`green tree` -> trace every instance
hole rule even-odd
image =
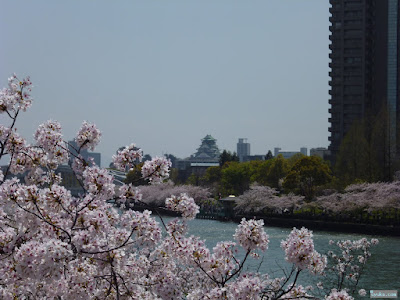
[[[369,143],[365,136],[366,131],[365,122],[361,121],[354,121],[350,129],[344,137],[339,149],[336,159],[335,169],[335,174],[344,187],[357,181],[367,181],[371,180],[370,168],[368,166],[373,163],[369,152],[370,148]]]
[[[239,158],[236,153],[236,152],[231,153],[230,151],[224,150],[223,151],[220,156],[219,161],[220,166],[222,167],[227,162],[239,162]]]
[[[393,124],[390,120],[387,106],[383,104],[378,114],[374,111],[369,113],[364,119],[353,122],[349,130],[343,139],[336,157],[336,162],[334,168],[335,174],[341,184],[342,187],[355,182],[364,181],[370,182],[383,181],[390,181],[394,173],[399,167],[398,153],[400,136],[396,136],[398,129],[399,123]]]
[[[301,153],[297,153],[295,154],[289,158],[287,159],[289,167],[289,169],[293,167],[297,162],[298,161],[304,157],[305,157],[305,155]]]
[[[195,173],[191,173],[189,177],[187,178],[186,183],[186,184],[195,186],[199,186],[200,182],[200,177],[199,175]]]
[[[211,190],[214,196],[219,194],[223,192],[222,191],[221,183],[222,171],[221,173],[222,168],[218,166],[214,166],[206,169],[204,176],[200,180],[204,186],[211,188]]]
[[[208,184],[213,185],[211,184],[219,183],[221,180],[221,175],[222,177],[221,171],[221,167],[218,166],[208,167],[202,179],[202,181]]]
[[[250,169],[251,177],[250,179],[251,183],[257,182],[258,184],[263,185],[269,185],[268,178],[268,174],[270,169],[273,162],[273,158],[268,160],[262,161],[251,161],[250,164]]]
[[[273,159],[267,175],[267,181],[271,187],[279,189],[280,188],[279,183],[280,180],[284,178],[287,174],[289,167],[287,160],[281,155],[283,154],[279,154],[278,156]]]
[[[371,140],[371,150],[372,156],[375,160],[373,166],[371,167],[374,172],[375,170],[374,177],[375,181],[388,181],[392,180],[394,172],[399,168],[398,153],[400,138],[396,133],[400,132],[398,128],[400,124],[391,122],[387,106],[383,105],[378,115],[377,115],[372,119]]]
[[[175,168],[171,168],[170,170],[170,174],[169,179],[175,184],[180,184],[181,182],[180,178],[180,174],[179,169]]]
[[[224,166],[221,171],[222,176],[221,181],[221,185],[223,194],[226,195],[232,194],[237,195],[243,194],[250,186],[250,179],[251,175],[249,171],[250,171],[248,163],[228,162]]]
[[[265,157],[265,160],[268,160],[273,159],[273,155],[271,151],[272,150],[268,150],[268,152]]]
[[[309,157],[305,156],[296,162],[290,170],[283,183],[284,188],[298,193],[304,196],[308,200],[312,200],[315,195],[315,191],[316,187],[329,183],[332,179],[331,171],[327,163],[324,162],[321,158],[314,156]]]

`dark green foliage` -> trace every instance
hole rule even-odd
[[[219,161],[220,166],[222,167],[227,162],[239,162],[239,158],[236,153],[236,152],[231,153],[230,151],[224,150],[223,151],[220,156]]]
[[[249,165],[248,163],[228,162],[223,166],[227,166],[221,169],[222,178],[221,182],[222,186],[222,191],[224,195],[231,195],[229,194],[238,195],[242,194],[250,187],[250,179],[251,175]]]
[[[335,166],[335,174],[342,181],[344,186],[352,183],[357,180],[362,181],[367,181],[371,180],[371,174],[367,171],[369,170],[368,166],[371,162],[370,157],[368,141],[365,137],[365,122],[355,121],[343,140],[340,147]]]
[[[321,158],[314,156],[309,157],[305,156],[296,162],[290,170],[283,183],[284,188],[294,191],[304,196],[305,196],[306,200],[311,200],[315,195],[315,190],[317,186],[320,186],[328,183],[332,180],[331,171],[328,166]]]
[[[285,177],[286,176],[289,169],[289,165],[287,160],[280,154],[272,160],[272,163],[268,171],[267,176],[267,181],[271,187],[279,189],[280,188],[279,181]]]
[[[265,157],[265,160],[268,160],[273,159],[273,155],[271,151],[272,150],[268,150],[268,152]]]
[[[393,132],[397,129],[392,127],[394,125],[389,126],[389,119],[386,105],[384,105],[378,115],[370,115],[362,120],[355,121],[350,128],[343,140],[336,158],[336,162],[334,168],[336,176],[341,184],[342,188],[350,184],[360,182],[369,182],[388,181],[392,180],[394,172],[399,168],[399,161],[396,152],[396,142],[400,141],[399,137]]]

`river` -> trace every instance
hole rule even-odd
[[[369,299],[369,290],[396,290],[400,293],[400,238],[383,236],[372,236],[370,235],[365,237],[369,239],[374,238],[379,238],[379,244],[371,249],[372,254],[358,287],[366,289]],[[290,266],[284,260],[284,253],[280,246],[280,242],[287,237],[291,230],[287,228],[273,227],[265,227],[266,231],[269,236],[270,241],[268,250],[264,253],[260,253],[261,257],[257,260],[251,260],[246,264],[245,269],[250,270],[257,270],[258,267],[261,273],[268,273],[277,277],[282,275],[282,267],[286,267]],[[238,224],[231,222],[222,222],[214,220],[196,219],[189,222],[189,234],[198,236],[205,241],[207,246],[211,249],[220,241],[233,240],[233,235]],[[326,253],[330,249],[329,240],[355,240],[365,236],[356,234],[328,232],[313,230],[315,249],[322,254]],[[307,272],[302,273],[299,282],[305,285],[315,283],[322,280],[313,276],[309,276]],[[168,221],[170,218],[165,216],[164,221]]]

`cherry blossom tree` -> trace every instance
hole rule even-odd
[[[76,153],[70,153],[62,135],[61,125],[56,121],[49,121],[39,126],[34,135],[35,141],[32,145],[18,135],[15,127],[17,117],[31,105],[30,91],[32,84],[29,78],[20,80],[14,74],[9,80],[9,86],[0,92],[0,112],[10,117],[10,124],[0,126],[0,159],[8,158],[8,164],[0,174],[0,299],[305,299],[314,298],[309,287],[304,287],[297,281],[301,272],[323,274],[327,264],[327,258],[315,251],[311,232],[306,229],[294,229],[282,244],[288,262],[293,264],[292,272],[281,278],[274,278],[264,274],[245,272],[243,267],[248,257],[257,257],[260,252],[267,251],[269,240],[261,220],[242,220],[233,236],[234,241],[219,242],[211,251],[199,237],[187,236],[187,220],[194,218],[199,209],[193,198],[184,193],[169,195],[165,201],[166,208],[181,213],[182,218],[173,220],[166,224],[161,218],[161,225],[148,210],[140,212],[129,209],[117,210],[109,201],[115,201],[125,206],[143,201],[139,188],[128,185],[116,186],[112,175],[106,170],[84,160],[80,153],[82,149],[95,149],[102,135],[94,124],[84,121],[75,138],[78,148]],[[153,184],[159,184],[168,177],[170,164],[167,159],[157,157],[143,164],[142,175]],[[70,192],[61,185],[61,178],[55,171],[58,165],[67,163],[71,155],[73,160],[72,168],[84,191],[79,197],[73,197]],[[114,165],[121,170],[130,169],[141,155],[130,145],[113,157]],[[329,290],[326,299],[353,299],[345,290]],[[237,253],[239,248],[244,251],[244,257],[240,258]],[[25,175],[25,182],[20,181],[15,175]]]
[[[398,210],[400,209],[400,181],[395,181],[391,182],[387,182],[367,183],[350,185],[345,189],[343,193],[336,192],[326,196],[322,196],[318,197],[316,204],[328,211],[333,213],[342,212],[349,212],[360,209],[367,212],[371,212],[375,210],[388,211],[393,209]]]
[[[292,194],[285,194],[279,195],[279,193],[276,189],[266,186],[256,185],[252,185],[249,190],[244,193],[243,195],[239,196],[236,202],[235,210],[239,213],[243,214],[258,213],[262,213],[265,208],[276,213],[282,213],[286,211],[293,211],[293,209],[300,206],[304,199],[304,196],[299,196]]]
[[[188,195],[195,200],[196,204],[200,205],[203,201],[211,199],[211,193],[208,188],[198,186],[188,185],[176,185],[169,181],[169,182],[162,183],[154,185],[139,186],[138,189],[140,189],[142,196],[142,202],[150,206],[155,207],[160,207],[165,206],[165,199],[173,195],[179,195],[183,193]]]

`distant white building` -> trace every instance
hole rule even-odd
[[[326,148],[322,147],[318,147],[316,148],[311,148],[310,151],[310,156],[317,156],[323,159],[325,159],[330,155],[330,151]]]
[[[250,143],[247,143],[247,138],[239,138],[237,145],[237,154],[239,158],[239,161],[242,162],[246,160],[245,158],[249,156],[250,156]]]
[[[275,147],[274,150],[274,157],[276,157],[280,154],[285,158],[287,159],[299,153],[303,154],[303,155],[307,156],[307,148],[305,147],[300,148],[300,151],[281,151],[281,148],[277,147]]]

